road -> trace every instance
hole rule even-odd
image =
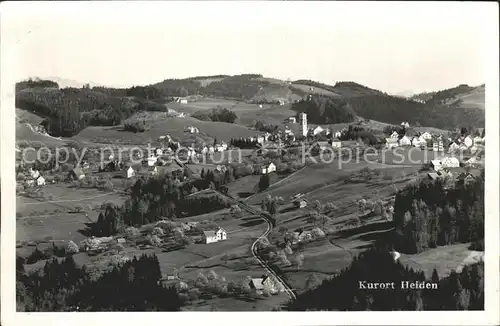
[[[246,204],[242,202],[238,201],[231,197],[218,191],[214,191],[217,193],[233,202],[239,206],[243,209],[252,214],[259,216],[267,222],[268,226],[266,231],[257,239],[252,243],[251,250],[253,257],[258,261],[261,266],[267,270],[269,274],[273,275],[277,281],[281,283],[285,291],[292,300],[296,298],[295,294],[289,285],[262,259],[260,258],[256,252],[256,247],[257,243],[268,236],[273,229],[273,225],[269,219],[262,213]]]

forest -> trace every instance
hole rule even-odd
[[[469,185],[457,182],[454,187],[449,188],[446,181],[438,180],[425,180],[417,185],[409,185],[396,196],[394,207],[394,221],[397,232],[394,245],[396,250],[407,253],[418,253],[439,246],[471,242],[475,250],[484,250],[484,169],[481,175],[473,184]]]
[[[396,310],[405,311],[438,310],[484,310],[484,267],[483,263],[467,266],[459,274],[453,271],[449,276],[440,278],[435,268],[430,279],[426,279],[424,273],[404,266],[399,262],[395,261],[390,253],[380,248],[372,248],[355,257],[349,267],[341,271],[338,275],[324,281],[318,286],[298,295],[296,299],[289,303],[288,310],[293,311],[315,310],[344,311],[351,310],[364,311],[368,310],[377,311],[392,311]],[[438,284],[438,289],[421,290],[401,289],[401,281],[421,281],[434,282]],[[374,290],[364,289],[359,286],[359,279],[377,283],[388,282],[395,282],[395,290]]]
[[[303,112],[307,114],[308,120],[310,123],[319,124],[332,124],[348,122],[352,122],[356,116],[356,114],[348,103],[343,99],[339,99],[318,95],[311,95],[308,99],[299,101],[299,102],[292,104],[291,109],[297,112]]]
[[[150,256],[142,255],[124,263],[115,265],[110,270],[95,278],[85,265],[81,267],[77,266],[72,255],[62,260],[55,258],[46,262],[43,269],[28,273],[24,269],[24,259],[17,256],[16,265],[16,291],[17,311],[28,312],[56,312],[79,311],[83,312],[100,311],[179,311],[183,303],[174,288],[167,288],[160,284],[161,274],[158,258],[154,255]]]

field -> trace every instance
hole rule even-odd
[[[84,236],[78,231],[86,229],[85,223],[96,221],[98,214],[98,208],[102,203],[110,201],[120,205],[124,199],[122,195],[115,193],[107,193],[99,191],[95,189],[78,189],[74,188],[70,189],[64,184],[46,185],[42,191],[45,193],[46,198],[51,195],[51,199],[37,199],[18,196],[16,206],[17,223],[16,224],[16,237],[17,242],[28,241],[40,241],[48,239],[55,240],[69,240],[78,241],[83,240]],[[77,213],[75,208],[81,205],[82,211]]]
[[[340,97],[342,96],[338,94],[321,88],[316,87],[312,87],[314,89],[312,90],[311,90],[311,86],[300,84],[292,84],[289,86],[293,89],[296,89],[303,92],[328,96],[341,98]]]
[[[99,143],[130,144],[139,144],[143,145],[154,141],[160,137],[168,134],[172,137],[181,139],[191,134],[185,131],[187,127],[192,126],[199,128],[200,134],[196,134],[197,137],[204,139],[209,142],[215,138],[229,142],[230,138],[255,136],[258,132],[239,125],[220,122],[212,122],[202,121],[189,117],[184,118],[169,118],[154,120],[149,130],[141,133],[136,133],[124,131],[122,126],[108,127],[89,127],[85,129],[73,138],[77,140],[84,140]]]
[[[440,159],[444,156],[443,153],[437,152],[430,150],[423,150],[418,148],[412,147],[399,147],[392,150],[385,150],[380,152],[377,161],[384,164],[399,165],[410,165],[421,166],[430,162],[435,159]],[[375,157],[370,157],[371,161],[375,159]]]

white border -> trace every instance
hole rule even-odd
[[[113,1],[109,2],[46,2],[4,3],[0,4],[1,44],[1,88],[1,135],[2,221],[3,226],[1,240],[1,295],[2,326],[23,325],[81,325],[110,323],[123,325],[140,322],[145,324],[166,322],[173,325],[184,324],[213,324],[220,325],[249,324],[300,325],[363,324],[386,325],[391,324],[412,325],[456,325],[499,324],[499,198],[499,82],[498,3],[428,3],[395,3],[299,2],[199,2],[131,2],[123,3]],[[390,12],[391,8],[402,5],[409,10],[427,8],[430,12],[434,6],[461,6],[482,7],[485,13],[484,18],[485,38],[488,42],[488,50],[484,52],[484,66],[488,73],[486,83],[486,152],[486,229],[485,246],[486,280],[485,289],[486,297],[485,312],[311,312],[263,312],[245,313],[241,312],[155,313],[64,313],[15,313],[15,204],[14,141],[14,87],[13,72],[16,68],[15,45],[18,40],[14,39],[10,29],[13,20],[5,19],[25,15],[39,15],[46,10],[92,16],[97,11],[110,13],[110,17],[121,13],[130,6],[136,13],[144,13],[150,9],[160,12],[159,6],[174,12],[190,11],[190,15],[200,16],[209,12],[215,14],[220,13],[228,19],[242,19],[253,15],[257,21],[272,19],[276,12],[282,17],[300,15],[313,7],[321,7],[322,19],[327,18],[328,14],[346,9],[368,14]],[[175,15],[167,15],[164,19],[176,19]]]

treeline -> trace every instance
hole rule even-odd
[[[463,243],[472,242],[475,250],[484,250],[484,169],[480,178],[476,178],[474,184],[468,185],[458,182],[454,188],[448,189],[445,182],[440,180],[432,181],[426,180],[417,185],[409,185],[396,196],[394,208],[394,221],[398,236],[396,237],[395,244],[397,250],[408,253],[416,253],[424,251],[430,248],[457,243]]]
[[[254,149],[258,148],[258,144],[257,140],[251,140],[248,138],[231,138],[230,142],[230,146],[232,147],[236,147],[242,149]]]
[[[360,126],[355,126],[349,125],[349,126],[345,133],[344,131],[339,138],[341,140],[361,140],[365,143],[372,146],[376,145],[379,142],[377,138],[374,134],[373,132],[369,131],[364,128]]]
[[[166,106],[153,102],[138,98],[132,99],[110,95],[87,88],[78,89],[74,88],[55,89],[53,88],[27,88],[20,91],[16,94],[16,107],[38,114],[45,118],[42,124],[50,135],[67,137],[72,136],[88,126],[93,125],[102,125],[106,126],[117,125],[135,113],[141,111],[167,111]]]
[[[440,279],[435,268],[430,279],[426,279],[424,273],[404,266],[399,262],[395,262],[388,252],[376,248],[364,252],[354,258],[351,264],[338,275],[330,279],[325,280],[317,287],[298,295],[296,299],[288,304],[288,310],[295,311],[315,310],[342,311],[356,310],[361,311],[387,311],[450,310],[484,310],[484,267],[483,263],[465,267],[460,274],[452,271],[450,276]],[[438,284],[438,289],[419,290],[411,289],[402,289],[400,284],[405,281],[414,282],[434,282]],[[394,283],[394,289],[378,290],[363,288],[367,283],[387,283]],[[366,283],[360,285],[360,281],[366,281]]]
[[[438,104],[444,103],[448,100],[453,100],[456,96],[461,94],[466,93],[474,89],[474,87],[469,86],[465,84],[462,84],[458,86],[453,88],[443,90],[435,92],[432,96],[431,98],[426,101],[427,102],[440,103]]]
[[[24,89],[31,88],[59,88],[59,87],[58,83],[50,80],[46,80],[37,78],[34,79],[30,78],[30,79],[20,82],[16,83],[15,89],[16,93]]]
[[[380,91],[373,89],[367,87],[354,82],[338,82],[333,86],[318,82],[310,80],[298,80],[293,82],[293,84],[300,84],[318,88],[330,91],[346,98],[371,95],[378,94],[383,94]]]
[[[425,104],[403,98],[384,95],[370,95],[348,99],[349,103],[356,114],[365,118],[398,125],[403,121],[407,121],[411,124],[415,124],[418,121],[421,125],[444,129],[448,129],[457,125],[465,126],[469,128],[476,126],[484,126],[485,120],[484,111],[477,109],[463,108],[445,105],[439,105],[431,103]]]
[[[25,272],[23,259],[18,257],[16,263],[16,291],[17,311],[36,312],[101,311],[178,311],[183,304],[174,288],[166,288],[160,284],[161,273],[157,256],[142,256],[116,266],[96,279],[91,276],[86,267],[78,267],[71,256],[62,260],[55,259],[47,261],[43,269],[29,273]]]
[[[291,109],[297,112],[303,112],[307,114],[308,120],[310,123],[319,124],[331,124],[348,122],[352,122],[356,116],[356,112],[354,112],[349,104],[343,99],[338,99],[325,96],[315,95],[311,95],[308,99],[299,101],[299,102],[292,104]]]
[[[192,118],[193,117],[199,120],[205,121],[220,122],[233,123],[237,119],[237,115],[232,111],[226,108],[220,107],[222,106],[218,106],[210,110],[200,110],[192,114]]]

